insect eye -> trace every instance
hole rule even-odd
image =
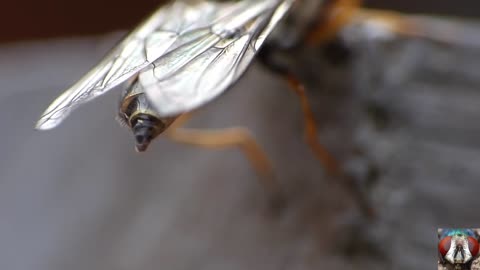
[[[478,241],[474,238],[472,237],[468,237],[468,245],[470,252],[472,256],[476,256],[478,254],[479,250],[479,245]]]
[[[445,257],[450,248],[451,244],[451,236],[447,236],[439,241],[438,248],[439,251],[443,258],[444,257]]]

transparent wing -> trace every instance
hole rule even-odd
[[[226,90],[242,75],[267,36],[271,33],[274,27],[289,9],[295,0],[253,0],[251,1],[231,2],[227,4],[212,4],[216,19],[211,21],[208,27],[183,32],[180,38],[185,38],[194,42],[186,42],[167,53],[155,61],[152,66],[142,71],[139,75],[139,81],[145,90],[150,102],[161,116],[169,116],[192,110],[211,100]]]
[[[96,66],[76,83],[68,89],[53,102],[42,115],[36,125],[37,129],[48,129],[53,128],[63,121],[74,108],[102,94],[132,77],[164,54],[186,45],[202,47],[202,44],[197,44],[204,34],[201,29],[208,27],[212,21],[217,20],[220,14],[216,4],[207,2],[190,5],[180,1],[176,1],[169,5],[162,7],[131,33],[119,44]],[[228,11],[228,4],[222,5],[222,12]]]

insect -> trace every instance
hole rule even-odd
[[[273,28],[293,4],[294,0],[265,0],[267,1],[213,2],[200,2],[192,5],[181,1],[175,1],[169,5],[162,7],[130,34],[116,47],[94,68],[53,102],[42,115],[37,124],[37,129],[51,129],[63,121],[74,108],[110,90],[121,83],[128,82],[120,110],[122,118],[130,125],[137,120],[137,114],[128,114],[129,110],[155,111],[155,118],[174,117],[199,107],[219,95],[235,82],[243,73],[253,57]],[[150,140],[136,147],[144,149]],[[133,102],[140,95],[146,97]],[[141,107],[148,102],[148,108]],[[142,104],[135,107],[135,103]]]
[[[474,229],[439,229],[439,239],[438,248],[440,263],[443,265],[449,264],[453,265],[455,270],[470,269],[470,266],[473,260],[479,253],[479,235]]]
[[[122,84],[124,89],[117,118],[121,124],[131,129],[135,139],[137,151],[145,151],[153,140],[162,133],[178,142],[208,147],[240,146],[254,166],[261,172],[268,175],[271,171],[269,161],[247,130],[239,128],[210,131],[205,131],[179,128],[190,118],[190,112],[211,101],[233,85],[242,75],[273,31],[293,8],[309,1],[292,0],[244,0],[240,1],[174,1],[160,8],[121,42],[96,66],[55,100],[41,116],[36,125],[37,129],[44,130],[56,127],[78,106],[91,100]],[[318,7],[318,19],[315,24],[320,26],[313,29],[308,36],[300,39],[321,42],[331,36],[346,22],[358,5],[358,0],[332,0],[328,1],[310,1]],[[288,69],[280,68],[272,68],[282,75],[300,98],[306,121],[307,141],[328,172],[350,183],[352,179],[343,173],[335,159],[318,141],[314,120],[302,85]],[[268,186],[275,186],[270,180]],[[365,199],[358,199],[365,205]]]

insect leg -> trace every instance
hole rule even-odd
[[[330,0],[321,9],[315,21],[310,25],[309,30],[304,39],[305,42],[310,45],[318,45],[328,41],[332,40],[341,29],[352,20],[352,19],[361,5],[361,0]]]
[[[374,215],[373,210],[364,193],[359,189],[357,181],[349,175],[347,175],[341,167],[339,163],[330,152],[320,143],[315,119],[306,94],[304,86],[292,73],[285,75],[285,77],[290,87],[299,97],[302,109],[304,115],[306,140],[315,155],[320,161],[322,163],[328,174],[340,180],[357,202],[361,211],[369,217],[373,217]]]
[[[180,127],[186,123],[191,116],[190,114],[184,114],[179,117],[164,134],[173,141],[207,148],[219,148],[236,147],[240,148],[256,170],[261,175],[261,184],[265,186],[269,192],[275,195],[279,195],[280,188],[274,177],[272,167],[269,160],[264,152],[252,136],[248,129],[241,127],[235,127],[219,129],[204,130]]]
[[[374,216],[374,211],[362,189],[358,186],[358,182],[352,177],[344,172],[338,161],[335,158],[320,142],[315,118],[308,99],[304,86],[288,68],[274,61],[272,54],[272,45],[267,43],[258,54],[258,59],[272,71],[282,76],[288,84],[290,89],[299,97],[303,114],[305,127],[304,127],[307,144],[308,144],[325,169],[328,175],[340,180],[342,185],[346,188],[358,205],[360,209],[366,216],[370,218]]]
[[[285,77],[290,88],[292,90],[297,94],[301,104],[302,110],[304,115],[305,127],[305,132],[306,140],[316,156],[321,162],[324,166],[328,174],[334,176],[338,176],[342,174],[342,171],[340,165],[330,152],[319,142],[318,137],[316,122],[307,97],[304,86],[303,86],[298,79],[291,74],[286,74]]]

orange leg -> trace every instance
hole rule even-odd
[[[332,176],[338,176],[342,174],[342,171],[339,164],[333,156],[318,140],[318,136],[316,122],[312,111],[307,98],[304,87],[292,74],[288,74],[286,77],[290,88],[297,94],[300,99],[302,110],[304,114],[305,126],[305,133],[307,142],[313,151],[316,156],[321,162],[325,168],[328,174]]]
[[[165,133],[167,137],[176,142],[209,148],[218,148],[237,147],[242,151],[261,177],[262,183],[266,188],[274,194],[279,193],[280,187],[278,183],[276,182],[270,162],[266,155],[259,145],[258,145],[248,129],[241,127],[236,127],[211,130],[202,130],[190,128],[181,128],[187,122],[190,117],[190,114],[184,114],[179,117],[169,128]]]
[[[307,142],[316,156],[320,161],[330,176],[340,180],[342,185],[347,188],[348,191],[352,196],[361,210],[367,217],[371,218],[375,215],[374,211],[370,205],[369,200],[359,187],[357,181],[349,175],[344,172],[338,162],[328,150],[319,143],[316,122],[307,97],[304,86],[290,73],[285,76],[291,89],[297,94],[300,99],[302,110],[304,115],[305,127],[305,133]]]
[[[334,38],[337,33],[346,25],[351,21],[361,4],[361,0],[332,0],[325,6],[323,6],[318,18],[312,25],[309,33],[305,39],[308,45],[319,45]]]
[[[258,59],[273,72],[274,72],[286,79],[290,89],[296,93],[300,100],[305,122],[305,131],[306,141],[329,175],[339,180],[352,196],[357,203],[362,212],[368,217],[373,217],[374,213],[365,195],[359,187],[357,181],[350,176],[345,174],[340,165],[331,153],[319,142],[316,122],[303,85],[286,66],[278,62],[276,62],[273,54],[275,48],[270,44],[266,44],[262,49],[258,55]]]

